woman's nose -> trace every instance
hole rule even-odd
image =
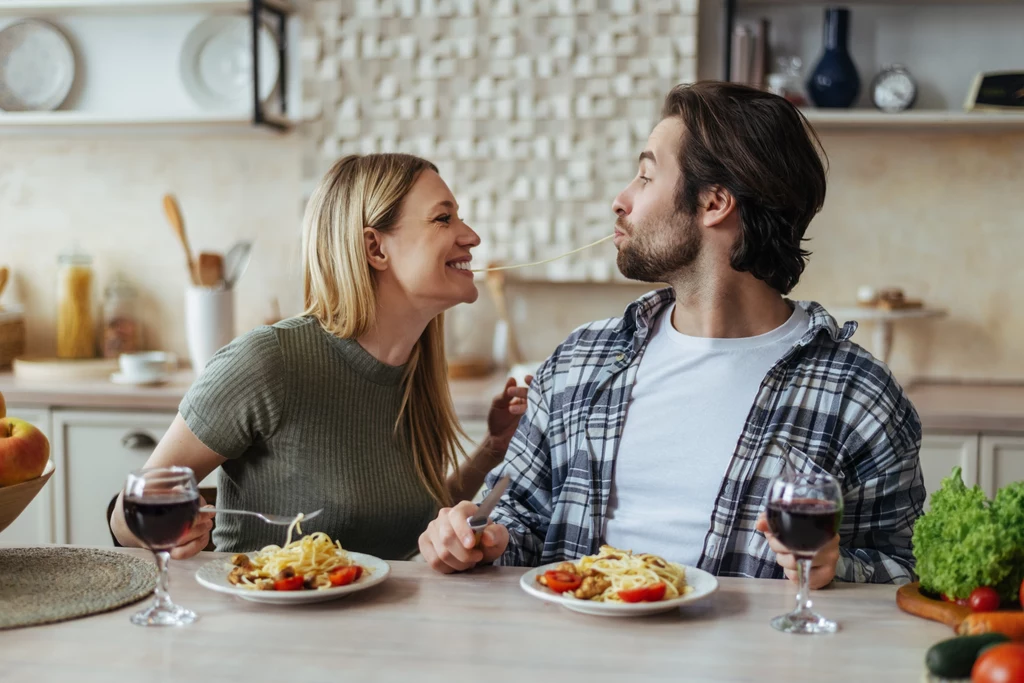
[[[482,242],[479,236],[468,224],[463,223],[465,229],[464,233],[461,237],[460,242],[461,245],[469,247],[477,247]]]

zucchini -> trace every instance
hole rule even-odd
[[[943,678],[962,678],[969,677],[973,666],[981,650],[986,647],[998,643],[1009,642],[1009,638],[1002,633],[987,633],[978,635],[961,636],[940,642],[931,647],[926,654],[925,663],[930,673]]]

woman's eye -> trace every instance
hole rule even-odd
[[[440,223],[449,224],[452,218],[451,214],[444,214],[434,219],[435,221]]]

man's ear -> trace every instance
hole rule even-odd
[[[389,260],[383,249],[383,242],[380,234],[375,228],[365,227],[363,232],[365,253],[369,264],[374,270],[383,271],[387,269],[389,265]]]
[[[705,227],[716,227],[720,225],[731,215],[736,211],[736,200],[728,190],[719,186],[713,186],[702,193],[700,203],[703,208],[702,222]]]

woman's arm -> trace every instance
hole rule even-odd
[[[180,466],[189,467],[194,471],[197,483],[207,476],[227,460],[204,445],[191,431],[179,413],[168,430],[144,465],[145,468]],[[172,559],[183,559],[194,555],[205,548],[209,540],[209,534],[212,527],[212,514],[201,513],[190,531],[171,552]],[[110,527],[120,544],[130,547],[141,547],[141,543],[129,530],[124,520],[123,491],[118,496],[110,520]]]
[[[527,375],[524,386],[518,386],[514,378],[508,379],[501,393],[494,397],[487,419],[488,429],[486,437],[465,462],[460,465],[458,478],[453,474],[448,477],[446,484],[453,504],[473,498],[480,489],[488,472],[502,463],[510,442],[517,429],[521,416],[526,412],[526,399],[528,388],[534,377]]]

